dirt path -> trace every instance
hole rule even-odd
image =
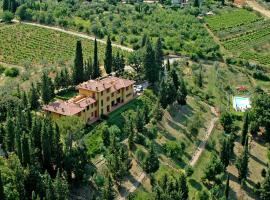
[[[63,29],[63,28],[52,26],[43,25],[36,23],[29,22],[25,22],[21,21],[20,23],[29,25],[34,26],[35,26],[52,30],[58,31],[72,35],[76,36],[90,40],[95,40],[95,38],[94,36],[90,36],[86,34],[73,31]],[[117,48],[121,49],[125,51],[132,52],[133,50],[133,49],[128,47],[113,43],[112,42],[112,46],[116,47]],[[97,41],[101,43],[106,44],[106,41],[101,39],[97,39]],[[13,22],[19,23],[19,21],[17,20],[13,20]]]
[[[246,2],[249,6],[253,8],[253,10],[260,12],[260,13],[268,18],[270,18],[270,10],[268,10],[261,5],[257,2],[254,0],[247,0]]]
[[[215,116],[211,121],[209,126],[207,130],[207,134],[205,136],[203,140],[200,144],[195,152],[192,157],[190,161],[190,165],[193,166],[194,166],[200,157],[205,148],[207,142],[215,126],[215,122],[216,123],[218,119],[218,115],[214,107],[211,107],[211,111]]]

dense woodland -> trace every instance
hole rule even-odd
[[[136,159],[150,180],[151,190],[150,199],[163,200],[178,200],[191,199],[190,190],[190,178],[195,170],[188,165],[174,174],[168,171],[158,178],[154,175],[164,164],[159,154],[163,153],[172,160],[183,161],[186,145],[182,140],[180,144],[173,140],[160,146],[156,143],[162,131],[161,122],[172,105],[181,108],[188,108],[188,97],[207,104],[215,106],[215,102],[211,101],[219,93],[210,95],[204,88],[207,83],[205,70],[208,66],[194,64],[190,67],[189,62],[172,64],[168,61],[164,64],[164,57],[167,52],[183,53],[191,56],[194,61],[198,58],[221,60],[219,49],[196,18],[199,13],[200,2],[195,0],[193,5],[184,10],[162,9],[157,5],[139,4],[125,5],[115,2],[47,1],[49,2],[4,0],[3,5],[4,15],[11,20],[14,14],[22,20],[26,20],[53,25],[57,25],[86,32],[107,40],[103,61],[98,52],[99,45],[95,39],[91,58],[84,57],[82,42],[78,40],[74,47],[74,61],[72,67],[63,67],[51,75],[50,71],[43,71],[38,82],[32,82],[30,88],[26,89],[18,85],[16,89],[8,88],[0,91],[0,142],[1,146],[0,169],[0,200],[34,199],[55,200],[72,199],[73,189],[82,185],[92,189],[89,199],[116,199]],[[227,166],[234,165],[238,173],[237,179],[243,189],[248,185],[250,153],[252,140],[258,140],[266,147],[270,141],[270,94],[261,87],[252,88],[252,108],[242,115],[231,110],[226,99],[232,91],[225,73],[221,68],[217,70],[215,87],[226,101],[220,108],[221,114],[219,120],[221,131],[218,144],[209,144],[206,148],[212,152],[201,179],[204,188],[196,193],[195,199],[229,199],[230,184],[232,180]],[[68,117],[53,121],[41,112],[42,106],[53,101],[63,93],[74,91],[74,86],[86,80],[98,78],[107,74],[114,74],[121,77],[134,79],[139,82],[148,81],[149,87],[139,98],[133,109],[121,112],[121,118],[114,121],[105,115],[97,124],[87,126],[77,117]],[[256,183],[252,189],[256,197],[265,200],[270,198],[270,170],[268,164],[261,172],[264,181]],[[113,51],[112,45],[114,41],[137,49],[127,57],[118,52]],[[187,124],[188,130],[192,136],[198,134],[201,121],[200,117],[196,116]],[[98,154],[105,158],[105,169],[102,175],[92,162]],[[186,79],[185,65],[196,72],[192,74],[192,80]],[[238,142],[241,146],[241,153],[236,155],[234,149]],[[226,70],[231,71],[234,65],[227,60]],[[127,63],[136,71],[128,73],[125,69]],[[142,20],[146,20],[145,27],[138,25]],[[136,199],[136,195],[130,194],[127,199]],[[182,24],[176,24],[174,20],[181,20]],[[166,7],[170,2],[162,2]],[[138,150],[139,145],[144,151]],[[239,67],[243,71],[243,64]]]

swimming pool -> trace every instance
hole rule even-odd
[[[251,108],[250,98],[248,97],[242,97],[236,96],[234,97],[233,98],[233,106],[236,111],[240,111],[244,112],[246,109]]]

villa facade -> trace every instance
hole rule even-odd
[[[109,77],[99,80],[91,80],[84,82],[80,84],[76,87],[79,93],[77,96],[70,99],[66,101],[57,101],[43,107],[44,112],[50,115],[54,120],[63,116],[76,116],[81,117],[84,122],[89,124],[99,119],[102,115],[106,115],[117,108],[133,99],[134,97],[134,91],[133,86],[136,81],[124,79],[116,77]]]

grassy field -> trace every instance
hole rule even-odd
[[[18,64],[22,65],[26,63],[30,63],[33,65],[48,65],[64,63],[72,63],[74,58],[76,42],[78,40],[82,41],[84,57],[86,59],[93,55],[94,42],[90,40],[84,39],[64,33],[56,31],[24,24],[14,24],[10,25],[4,25],[0,26],[0,61],[13,64]],[[102,64],[104,53],[104,44],[98,44],[99,56],[100,61]]]
[[[206,22],[208,26],[220,40],[226,49],[239,58],[244,59],[258,63],[263,65],[270,66],[270,56],[269,52],[270,42],[270,21],[265,19],[250,11],[243,9],[232,8],[228,9],[219,10],[218,13],[212,16],[206,17]]]

